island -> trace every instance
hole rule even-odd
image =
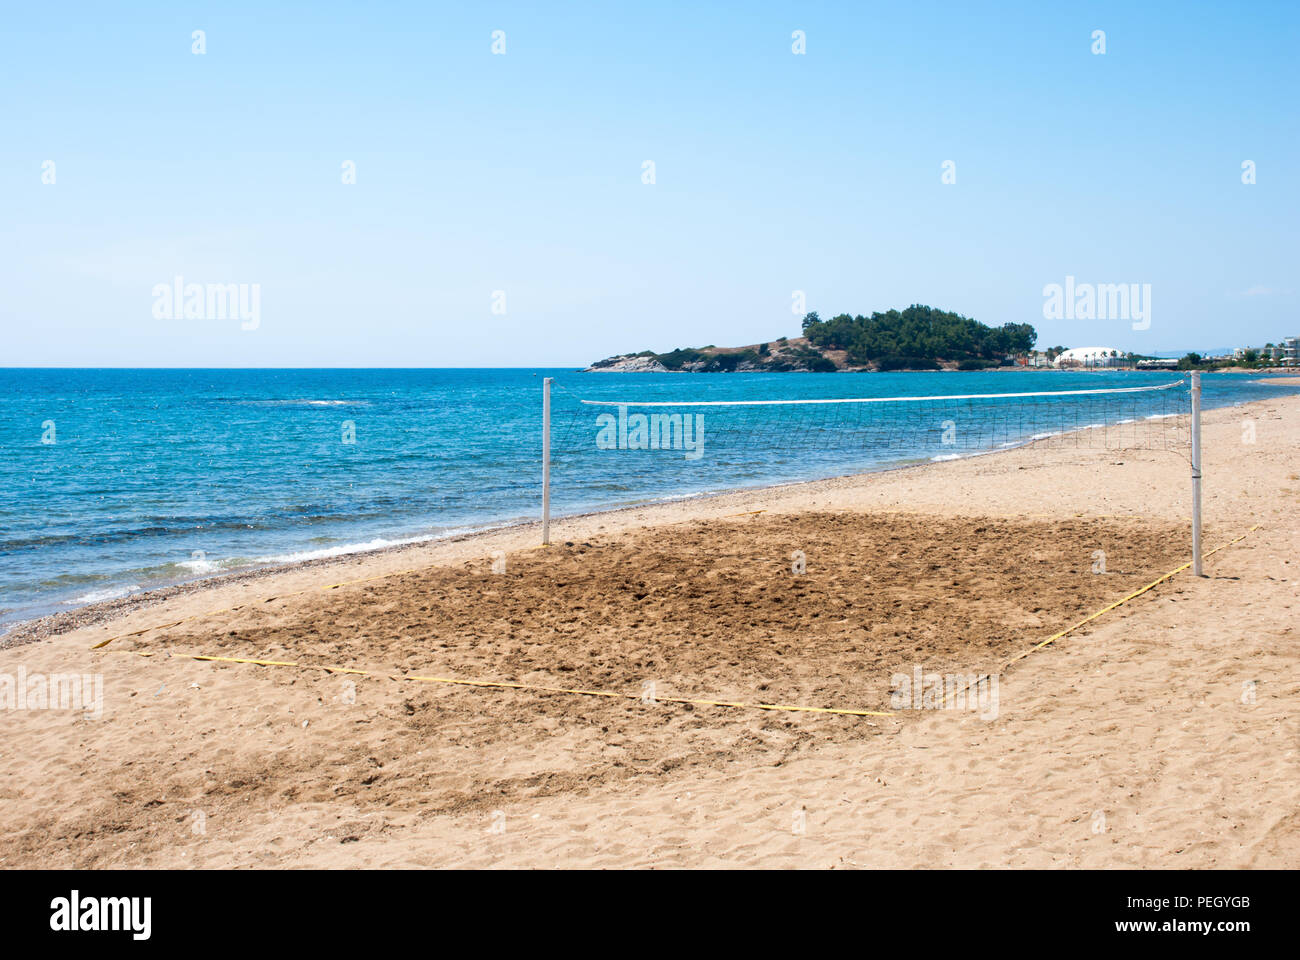
[[[607,357],[586,368],[587,372],[823,372],[913,370],[977,370],[1016,365],[1016,358],[1030,354],[1038,335],[1031,324],[1007,323],[994,327],[962,315],[923,305],[912,305],[900,311],[874,312],[870,316],[841,314],[824,321],[813,311],[802,319],[802,336],[735,347],[678,348],[667,353],[644,352]]]

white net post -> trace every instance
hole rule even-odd
[[[1193,570],[1195,576],[1203,576],[1201,538],[1201,484],[1202,480],[1201,459],[1201,373],[1194,370],[1191,375],[1191,448],[1192,512],[1192,536]]]
[[[551,439],[551,392],[552,378],[543,378],[542,447],[542,546],[550,545],[549,531],[550,511],[550,461]]]

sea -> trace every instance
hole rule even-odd
[[[0,631],[29,618],[171,584],[241,570],[419,542],[539,519],[542,499],[542,381],[551,378],[551,508],[553,517],[990,452],[1048,433],[1111,420],[1158,419],[1178,409],[1174,390],[1120,396],[1130,405],[1100,406],[1093,395],[1062,396],[1025,417],[1027,401],[951,402],[959,413],[945,419],[943,405],[906,403],[656,408],[684,415],[688,445],[682,447],[680,424],[659,450],[627,443],[626,410],[581,401],[628,403],[912,397],[1106,389],[1168,384],[1186,376],[1177,372],[979,372],[647,374],[584,373],[572,369],[0,369]],[[1262,383],[1250,374],[1205,374],[1203,396],[1208,409],[1300,391],[1297,387]],[[947,431],[960,431],[965,443],[954,446]]]

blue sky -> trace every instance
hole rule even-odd
[[[0,43],[0,321],[5,329],[0,364],[47,363],[102,366],[567,366],[630,350],[747,343],[798,333],[793,290],[824,316],[928,303],[993,323],[1033,322],[1041,346],[1105,344],[1147,353],[1261,343],[1300,333],[1297,228],[1300,4],[1022,3],[637,4],[171,3],[10,5]],[[1077,282],[1152,284],[1151,328],[1135,331],[1128,320],[1044,320],[1044,285]],[[180,274],[187,282],[259,284],[260,324],[252,331],[229,319],[158,319],[152,289]],[[807,54],[792,54],[792,31],[805,31]],[[505,31],[506,54],[491,53],[493,30]],[[1096,29],[1106,31],[1106,54],[1091,53]],[[206,53],[191,53],[195,29],[205,30]],[[356,184],[342,184],[343,162],[356,163]],[[1241,183],[1245,160],[1256,163],[1256,184]],[[505,315],[493,313],[493,291],[505,291]],[[655,162],[655,184],[642,183],[643,161]],[[946,160],[955,163],[956,183],[940,182]],[[45,161],[54,161],[55,183],[41,183]]]

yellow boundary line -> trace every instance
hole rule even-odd
[[[1146,593],[1192,566],[1192,561],[1188,561],[1142,587],[1062,630],[1006,661],[995,673],[999,676],[1014,664],[1122,605]],[[1248,528],[1247,532],[1205,553],[1202,557],[1208,557],[1245,539],[1252,532],[1258,529],[1261,524],[1256,524]],[[968,691],[971,687],[988,679],[995,674],[985,674],[978,678],[975,682],[944,696],[940,701],[941,706],[947,701],[948,697]]]
[[[189,654],[162,654],[168,656],[200,661],[268,666],[291,667],[306,670],[319,669],[331,673],[345,674],[407,682],[423,682],[475,687],[506,689],[619,699],[635,700],[652,704],[661,702],[719,707],[871,717],[890,717],[896,715],[890,712],[801,706],[658,696],[646,701],[640,694],[560,687],[505,681],[478,680],[416,675],[403,676],[353,668],[282,661]],[[148,658],[160,655],[153,651],[120,651],[126,653]]]
[[[287,667],[307,670],[318,669],[331,673],[390,679],[405,682],[423,682],[482,688],[509,689],[640,701],[651,703],[660,702],[729,708],[871,717],[894,717],[896,713],[890,712],[670,697],[655,697],[647,701],[639,694],[561,687],[505,681],[480,680],[414,675],[402,676],[337,666],[303,664],[296,662],[190,654],[165,654],[195,661]],[[1126,603],[1146,593],[1193,565],[1188,561],[1142,587],[1051,636],[1008,660],[996,673],[1001,674],[1012,665]],[[101,649],[113,640],[175,625],[215,613],[242,608],[246,604],[185,618],[174,623],[148,628],[114,637],[93,646],[91,650]],[[346,585],[368,582],[413,571],[403,571],[296,592],[300,594],[332,589]],[[1261,525],[1256,523],[1244,534],[1205,553],[1208,557],[1243,540]],[[153,651],[121,651],[147,658],[159,655]],[[940,702],[941,707],[950,696],[966,692],[973,684],[967,684],[963,689],[945,695]],[[993,675],[987,673],[976,680],[977,684]]]

